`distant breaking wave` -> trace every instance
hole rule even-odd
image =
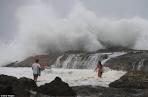
[[[67,2],[67,7],[62,7],[65,5],[58,5],[59,9],[56,8],[58,2],[45,2],[42,0],[33,0],[30,4],[22,6],[18,9],[16,13],[16,17],[18,21],[18,33],[14,40],[8,44],[0,43],[0,57],[1,59],[0,66],[13,61],[20,60],[32,55],[43,54],[47,54],[47,52],[54,52],[61,51],[61,52],[69,50],[77,50],[92,51],[108,47],[124,47],[138,49],[148,49],[148,45],[146,45],[148,42],[148,21],[140,17],[127,18],[117,19],[105,18],[97,16],[94,12],[89,10],[82,4],[80,0],[75,0]]]

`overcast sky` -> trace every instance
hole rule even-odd
[[[95,14],[101,17],[121,18],[126,18],[138,16],[143,18],[148,19],[148,11],[147,13],[148,8],[147,3],[148,5],[148,0],[80,0],[87,9],[94,11]],[[0,0],[0,40],[8,40],[12,39],[17,31],[17,20],[15,14],[17,9],[21,6],[28,4],[28,2],[31,2],[31,0]],[[52,1],[56,2],[57,6],[56,4],[57,8],[61,3],[62,5],[63,6],[69,6],[67,5],[73,3],[73,0],[50,0],[48,1]],[[63,8],[65,7],[61,7],[60,10],[65,10],[67,10]],[[49,0],[44,0],[47,1]],[[70,3],[71,1],[72,3]],[[66,11],[62,11],[64,12]],[[70,6],[72,5],[69,5]]]

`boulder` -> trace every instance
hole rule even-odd
[[[37,91],[37,87],[36,83],[32,80],[24,77],[19,79],[18,79],[15,77],[4,75],[0,75],[0,95],[15,95],[15,97],[30,97],[31,94],[30,91]]]
[[[36,91],[37,90],[37,86],[35,82],[34,81],[34,80],[23,77],[19,79],[19,86],[21,86],[23,88],[30,90]]]
[[[23,77],[19,79],[18,78],[18,83],[16,87],[13,88],[15,88],[14,92],[16,97],[30,97],[31,94],[30,91],[37,91],[37,86],[35,82],[34,81],[34,80]]]
[[[69,85],[61,80],[61,78],[57,77],[50,83],[46,83],[46,84],[39,87],[39,93],[52,96],[76,96],[76,94],[74,90],[70,87],[69,86]]]
[[[5,94],[6,95],[10,95],[10,94],[14,95],[14,87],[17,85],[18,81],[16,77],[9,76],[5,75],[0,75],[0,93],[1,95]]]

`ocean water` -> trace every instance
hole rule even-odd
[[[39,86],[44,84],[47,83],[51,82],[56,76],[61,77],[61,79],[67,83],[71,86],[89,85],[96,86],[101,86],[108,87],[109,83],[114,81],[118,79],[127,72],[121,71],[112,70],[110,69],[105,67],[104,70],[104,72],[102,78],[98,78],[97,75],[97,73],[93,71],[95,70],[85,69],[58,69],[56,68],[46,69],[43,71],[42,71],[41,75],[38,79],[37,84]],[[32,69],[28,67],[19,67],[15,68],[9,67],[1,67],[0,70],[0,74],[3,74],[17,77],[18,78],[25,77],[33,79]]]

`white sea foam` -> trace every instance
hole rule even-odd
[[[47,0],[28,0],[32,2],[28,4],[20,6],[17,11],[15,15],[18,22],[17,26],[18,30],[17,34],[14,40],[9,43],[11,44],[6,44],[0,41],[0,65],[4,65],[10,62],[17,61],[32,55],[43,54],[49,52],[61,51],[74,50],[83,50],[92,51],[100,49],[110,45],[111,46],[122,46],[131,48],[142,49],[148,49],[148,45],[144,45],[148,43],[148,21],[140,17],[122,18],[119,19],[107,17],[108,18],[97,16],[93,11],[86,8],[80,0],[60,0],[61,2],[59,6],[59,0],[50,0],[50,2],[44,2]]]
[[[90,85],[95,86],[101,86],[108,87],[109,83],[114,81],[118,79],[127,72],[123,71],[120,71],[112,70],[107,67],[103,67],[104,72],[102,78],[98,78],[96,72],[94,72],[95,66],[94,69],[63,69],[65,68],[58,69],[56,68],[46,69],[43,71],[42,71],[41,75],[38,80],[37,85],[43,85],[43,84],[51,82],[57,76],[61,77],[63,81],[67,82],[70,86]],[[0,67],[0,74],[3,74],[17,77],[18,78],[22,77],[33,78],[33,74],[31,67]],[[110,55],[109,56],[106,60],[103,61],[104,64],[108,59],[115,57],[125,54],[125,52],[116,52],[112,53],[105,53]]]
[[[126,73],[123,71],[117,71],[108,69],[108,70],[104,72],[102,78],[99,78],[98,79],[96,71],[95,73],[94,70],[82,69],[58,69],[52,68],[54,69],[45,69],[41,74],[41,75],[38,80],[37,85],[39,86],[52,81],[57,76],[61,77],[63,81],[67,82],[70,86],[77,86],[84,85],[101,86],[108,87],[109,83],[114,81],[118,79],[123,75]],[[32,73],[32,69],[30,68],[24,67],[26,68],[22,67],[15,68],[5,67],[1,67],[0,70],[0,74],[3,74],[18,77],[16,78],[24,77],[31,78],[32,80],[33,76]]]

